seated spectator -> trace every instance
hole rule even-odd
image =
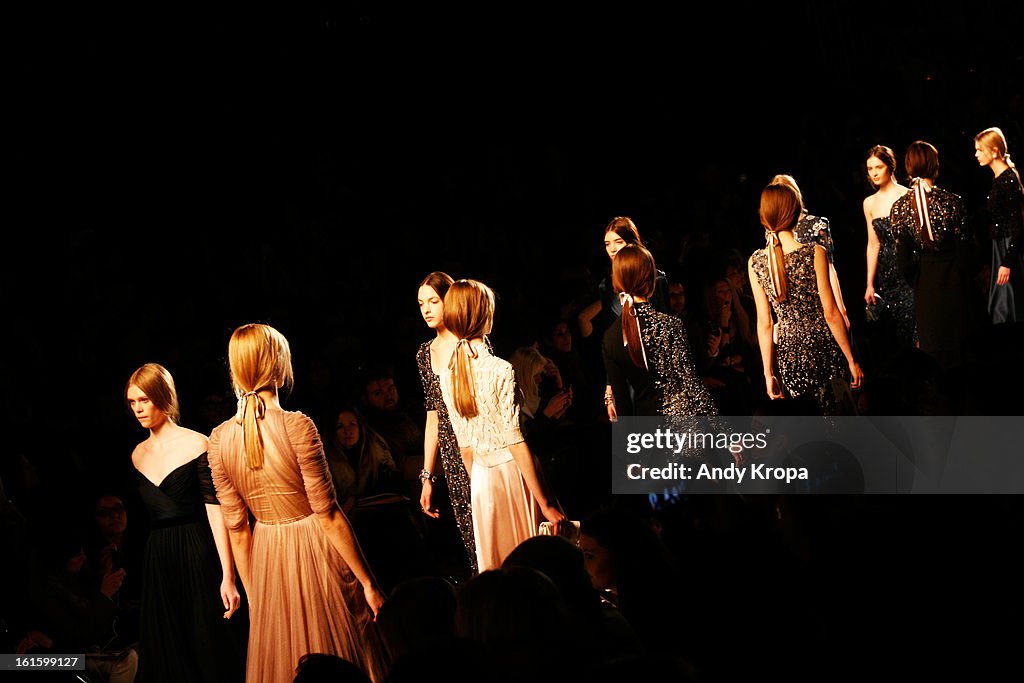
[[[618,609],[602,599],[594,588],[584,563],[583,553],[577,546],[558,536],[536,536],[521,543],[503,562],[502,568],[525,567],[537,570],[549,578],[559,590],[567,608],[570,625],[568,631],[575,639],[574,649],[582,663],[595,666],[586,672],[593,674],[606,663],[619,658],[641,654],[644,650],[635,632]]]
[[[496,658],[496,664],[509,681],[526,680],[556,683],[573,679],[578,666],[574,657],[567,657],[565,653],[574,652],[574,639],[569,632],[570,623],[565,602],[554,583],[542,573],[528,567],[513,567],[486,571],[469,580],[458,592],[455,622],[456,636],[480,643]]]
[[[574,338],[569,324],[561,318],[557,318],[542,330],[538,351],[551,360],[557,368],[565,386],[571,387],[574,398],[569,408],[569,415],[577,424],[602,419],[606,412],[602,404],[603,388],[594,378],[594,374],[587,365],[582,354],[574,346]]]
[[[123,500],[118,496],[104,493],[96,497],[92,507],[93,525],[86,544],[86,550],[89,561],[89,574],[97,584],[107,575],[120,569],[125,571],[124,580],[114,599],[120,610],[118,626],[121,642],[133,642],[139,638],[139,608],[141,596],[142,559],[143,541],[128,531],[128,514]]]
[[[388,446],[384,439],[365,423],[359,410],[350,404],[330,413],[331,419],[324,422],[322,431],[326,456],[339,504],[349,518],[380,584],[386,590],[411,573],[429,571],[423,524],[419,511],[418,500],[403,494],[403,488]]]
[[[509,357],[521,395],[520,420],[523,434],[531,451],[535,453],[555,491],[559,491],[563,507],[573,509],[574,505],[570,500],[576,488],[579,461],[578,440],[579,429],[569,416],[574,400],[574,393],[571,387],[564,386],[558,367],[533,347],[519,347]]]
[[[336,655],[320,653],[310,653],[302,656],[297,664],[296,673],[292,683],[370,683],[369,677],[358,667],[352,663]]]
[[[117,604],[117,596],[125,576],[125,569],[111,570],[103,576],[97,588],[86,570],[87,558],[82,543],[74,535],[56,534],[41,548],[41,570],[34,578],[33,595],[41,631],[53,641],[49,652],[57,654],[82,653],[86,655],[86,670],[99,680],[111,683],[132,683],[138,668],[138,657],[134,648],[119,641],[117,620],[121,612]]]
[[[417,577],[400,582],[391,592],[377,616],[376,623],[391,661],[396,661],[406,656],[421,657],[431,657],[435,647],[453,638],[456,597],[455,588],[446,580],[439,577]]]
[[[420,490],[418,475],[423,466],[423,429],[402,406],[393,371],[390,366],[372,362],[360,370],[359,386],[361,407],[366,424],[383,437],[389,448],[401,479],[406,484],[402,492],[412,498],[418,498]]]
[[[373,429],[366,425],[359,410],[353,406],[345,405],[331,412],[330,419],[323,424],[324,446],[336,493],[338,503],[347,514],[352,512],[358,499],[383,493],[398,493],[400,488],[396,466],[387,442]]]
[[[699,373],[711,392],[722,415],[749,415],[755,394],[747,372],[748,367],[759,367],[757,347],[748,344],[741,330],[746,323],[745,313],[738,313],[734,309],[734,290],[723,276],[705,283],[703,305],[698,315],[693,317],[691,328],[694,333],[692,340],[694,354]]]
[[[134,533],[128,533],[128,515],[124,501],[116,495],[104,493],[96,497],[92,508],[93,524],[86,548],[90,561],[90,567],[94,576],[101,577],[113,570],[123,568],[127,571],[125,581],[118,595],[124,607],[130,602],[137,605],[140,595],[141,559],[142,543],[136,538]]]
[[[593,587],[618,606],[624,616],[636,632],[643,646],[651,652],[678,653],[685,634],[682,628],[684,612],[681,599],[680,578],[669,553],[647,520],[637,514],[617,509],[604,509],[582,520],[580,546]],[[675,590],[665,590],[666,586],[676,586]]]

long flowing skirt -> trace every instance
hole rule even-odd
[[[230,622],[223,618],[224,609],[219,592],[221,569],[210,529],[204,520],[152,529],[144,553],[140,622],[140,674],[147,683],[176,682],[240,682],[244,674],[245,648],[244,633],[238,633],[238,622],[244,620],[244,615],[235,614]]]
[[[1004,262],[1011,237],[992,240],[991,276],[988,303],[988,310],[993,324],[1024,321],[1024,258],[1019,256],[1014,263],[1010,264],[1011,272],[1010,281],[1002,286],[997,284],[998,269]]]
[[[478,566],[480,572],[498,568],[506,557],[522,542],[537,534],[539,521],[542,517],[538,506],[514,459],[493,467],[485,467],[474,461],[472,466],[471,481],[472,514]]]
[[[372,612],[365,600],[361,585],[340,555],[331,544],[316,515],[310,515],[296,522],[277,524],[257,523],[254,528],[251,556],[252,576],[249,591],[251,622],[246,682],[251,683],[279,683],[293,680],[300,656],[309,653],[335,654],[361,667],[373,681],[380,681],[386,674],[379,637],[376,631]]]

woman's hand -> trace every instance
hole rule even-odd
[[[542,513],[547,521],[551,522],[554,528],[553,531],[554,535],[561,535],[566,529],[568,522],[566,515],[557,507],[551,505],[541,506]]]
[[[563,385],[562,379],[560,375],[560,372],[557,366],[551,359],[547,359],[544,368],[542,372],[543,376],[550,378],[554,378],[555,386],[560,389]]]
[[[1009,281],[1011,273],[1011,269],[1004,266],[1000,266],[997,272],[997,285],[1002,286],[1006,285]]]
[[[550,398],[542,413],[550,419],[560,419],[565,415],[571,403],[571,393],[567,390],[565,391],[560,391]]]
[[[223,617],[228,620],[240,607],[240,594],[233,578],[225,576],[222,580],[220,587],[220,593],[222,602],[226,610]]]
[[[730,325],[732,310],[731,304],[732,300],[728,298],[721,306],[720,326],[727,329]]]
[[[126,574],[125,569],[122,568],[106,573],[101,581],[100,592],[108,598],[112,600],[114,595],[121,589]]]
[[[766,375],[765,377],[767,393],[770,399],[775,400],[784,398],[780,383],[777,377],[773,375]]]
[[[864,298],[865,303],[869,305],[876,303],[875,298],[875,290],[873,286],[868,286],[865,291]]]
[[[708,334],[707,341],[707,350],[709,357],[716,357],[719,353],[722,340],[721,327],[715,332]]]
[[[864,377],[864,373],[859,365],[856,361],[851,361],[849,364],[849,368],[851,376],[851,381],[850,385],[851,389],[856,389],[860,388]]]
[[[429,479],[423,478],[420,500],[420,505],[424,514],[433,518],[438,519],[440,515],[439,511],[432,506],[432,484]]]
[[[372,584],[364,586],[364,596],[374,616],[375,621],[381,607],[385,601],[385,597],[375,585]]]

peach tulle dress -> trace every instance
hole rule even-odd
[[[473,459],[470,477],[470,489],[473,527],[479,572],[499,568],[504,559],[523,541],[537,534],[539,521],[544,518],[508,447],[525,440],[520,429],[517,389],[513,368],[508,362],[494,356],[484,344],[472,344],[473,355],[472,364],[478,415],[469,419],[463,418],[455,408],[452,390],[452,371],[446,370],[441,377],[442,393],[459,447],[473,447]]]
[[[327,538],[317,515],[337,504],[321,440],[313,422],[303,414],[268,407],[260,425],[265,451],[264,468],[254,471],[247,466],[241,425],[231,418],[213,430],[209,444],[210,466],[226,525],[232,529],[243,528],[250,511],[255,520],[252,536],[250,585],[246,585],[251,621],[246,674],[246,683],[291,683],[300,657],[308,653],[335,654],[362,667],[374,682],[382,679],[385,673],[380,642],[360,583]]]

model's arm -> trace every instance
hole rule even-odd
[[[606,338],[602,343],[602,359],[606,371],[607,383],[604,394],[605,403],[610,421],[614,423],[617,419],[619,406],[624,408],[624,414],[633,414],[630,408],[628,380],[615,359],[609,342]]]
[[[473,458],[473,451],[472,447],[460,447],[460,454],[468,474],[471,476],[472,472]]]
[[[863,377],[863,373],[854,357],[845,321],[833,296],[832,288],[829,279],[829,261],[824,249],[816,245],[814,257],[814,263],[818,290],[824,316],[832,334],[848,362],[852,378],[851,387],[858,388]]]
[[[252,600],[251,568],[251,546],[252,538],[251,529],[247,520],[242,527],[235,529],[229,529],[229,536],[232,553],[239,577],[247,590],[250,601]]]
[[[433,474],[435,465],[439,441],[439,419],[437,410],[428,410],[426,414],[426,421],[424,431],[424,470]],[[432,482],[427,478],[423,478],[420,499],[421,508],[424,513],[436,519],[440,516],[439,512],[432,504]]]
[[[375,616],[384,601],[384,597],[378,586],[355,536],[347,517],[336,504],[326,511],[317,513],[321,525],[331,544],[337,551],[359,581],[363,588],[365,597]]]
[[[210,463],[211,459],[211,441],[204,438],[203,445],[205,453],[199,459],[197,468],[200,490],[206,510],[206,518],[214,544],[217,548],[217,557],[220,561],[220,600],[224,607],[224,618],[230,618],[242,602],[242,597],[239,593],[239,588],[234,581],[234,558],[231,552],[231,543],[227,530],[227,525],[214,482],[213,468]],[[220,474],[225,500],[238,502],[238,494],[234,493],[232,487],[223,483],[226,478],[221,470]],[[218,446],[217,465],[221,468]]]
[[[1009,169],[1003,173],[1015,174],[1006,178],[1011,182],[1007,185],[1000,184],[1004,191],[1010,192],[1012,199],[1006,202],[1000,202],[1000,205],[1007,204],[1011,206],[1013,214],[1004,218],[1011,227],[1010,240],[1004,257],[997,271],[997,285],[1004,286],[1009,283],[1013,265],[1019,262],[1019,257],[1022,241],[1022,226],[1024,226],[1024,195],[1014,169]]]
[[[828,273],[829,283],[833,293],[833,296],[836,307],[847,330],[850,330],[850,323],[844,301],[843,300],[841,289],[836,270],[831,260],[828,260]]]
[[[770,302],[754,271],[752,257],[748,264],[748,276],[757,311],[757,333],[764,372],[766,391],[770,399],[779,399],[783,397],[780,384],[775,372],[775,351],[773,321],[771,315]]]
[[[749,318],[746,310],[742,303],[739,290],[729,281],[731,292],[731,307],[732,313],[736,318],[735,320],[742,342],[751,347],[756,343],[754,329]]]
[[[220,505],[207,503],[205,506],[208,520],[215,543],[221,567],[222,577],[220,588],[221,599],[225,609],[224,618],[230,618],[240,605],[240,596],[235,581],[235,571],[233,553],[228,531],[225,525]]]
[[[866,270],[866,287],[864,297],[865,304],[875,304],[874,298],[875,292],[874,284],[877,271],[878,257],[880,249],[880,243],[873,227],[867,200],[865,200],[864,209],[864,214],[867,227]]]
[[[508,448],[520,471],[527,486],[533,495],[546,519],[556,526],[555,532],[559,533],[563,524],[567,518],[557,505],[554,497],[549,490],[533,455],[525,441],[509,445]]]
[[[592,320],[602,309],[600,298],[589,305],[580,312],[577,317],[581,336],[585,338],[590,336],[593,332]]]

